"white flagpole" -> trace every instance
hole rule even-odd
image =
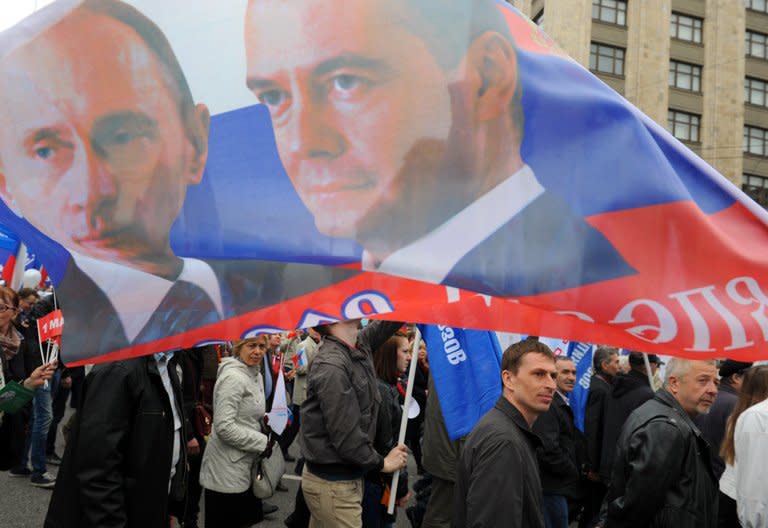
[[[44,365],[47,363],[46,359],[46,355],[43,350],[41,337],[40,332],[39,321],[35,322],[38,332],[38,339],[41,357],[42,364]],[[44,386],[47,390],[48,386],[48,382],[47,379],[44,383]]]
[[[416,332],[414,337],[411,360],[404,402],[400,428],[397,445],[404,444],[408,421],[409,411],[412,399],[412,394],[418,358],[418,354],[421,340],[421,334],[419,328],[415,327]],[[400,469],[393,473],[388,506],[388,513],[393,515],[395,506],[396,496],[400,473]]]

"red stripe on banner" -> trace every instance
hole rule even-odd
[[[768,335],[768,242],[765,226],[738,203],[714,215],[705,215],[693,202],[681,202],[596,215],[587,220],[611,241],[638,274],[558,292],[529,297],[505,299],[373,273],[363,273],[338,284],[295,299],[196,330],[107,354],[91,361],[102,362],[191,346],[214,339],[231,340],[251,332],[310,327],[332,319],[379,318],[560,337],[572,340],[607,344],[650,352],[688,357],[726,357],[754,360],[768,357],[765,346]],[[733,247],[733,240],[750,240],[749,247]],[[730,255],[725,263],[721,255]]]
[[[499,5],[499,8],[508,23],[517,47],[526,51],[559,56],[568,60],[572,60],[558,45],[552,38],[545,33],[534,23],[526,17],[515,13],[509,6]]]

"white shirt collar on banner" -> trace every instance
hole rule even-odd
[[[512,219],[529,204],[545,192],[529,166],[524,165],[521,169],[431,232],[391,254],[377,266],[373,257],[367,252],[363,251],[362,262],[363,270],[376,271],[433,283],[441,283],[464,256]]]
[[[117,312],[128,340],[132,341],[137,337],[175,282],[133,268],[84,256],[73,252],[72,256],[79,268],[95,282],[108,298]],[[221,291],[217,278],[210,266],[201,260],[184,258],[182,271],[178,279],[193,283],[203,289],[208,295],[216,307],[220,317],[224,317]]]

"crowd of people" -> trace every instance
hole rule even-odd
[[[582,425],[568,399],[577,382],[576,364],[566,356],[557,356],[542,342],[530,337],[508,347],[501,358],[501,396],[464,439],[450,440],[423,341],[414,348],[414,326],[399,322],[354,320],[239,340],[227,345],[210,345],[101,364],[88,369],[43,362],[34,321],[56,308],[55,296],[34,290],[0,287],[0,387],[13,380],[34,391],[31,402],[0,418],[0,470],[52,491],[45,527],[168,526],[172,519],[183,527],[248,527],[280,514],[288,527],[392,527],[400,514],[416,528],[518,526],[522,528],[611,527],[768,527],[768,484],[761,474],[761,461],[768,453],[768,366],[732,361],[670,359],[660,384],[660,358],[631,351],[623,362],[617,349],[599,346],[593,354],[593,371]],[[292,511],[284,512],[254,493],[255,468],[278,453],[300,480]],[[420,412],[408,421],[405,446],[398,439],[411,361],[416,363],[412,392]],[[283,387],[291,413],[286,428],[273,432],[267,414]],[[55,449],[58,429],[64,431],[66,447],[60,458]],[[67,403],[76,410],[60,428]],[[295,461],[288,449],[298,442],[301,456]],[[389,489],[394,471],[400,471],[397,489]],[[409,456],[415,461],[416,476],[407,473]],[[393,515],[386,508],[392,493],[396,507]],[[289,491],[279,482],[274,491]]]

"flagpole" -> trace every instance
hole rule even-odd
[[[45,365],[47,363],[46,359],[46,355],[43,350],[42,343],[42,341],[40,333],[39,321],[36,321],[35,323],[38,333],[38,340],[40,352],[41,357],[42,365]],[[44,383],[44,388],[48,389],[48,382],[46,379]]]
[[[418,355],[421,339],[421,333],[417,325],[412,348],[411,360],[402,414],[398,441],[397,445],[404,444],[407,428],[409,411],[411,404],[413,387],[418,359]],[[389,499],[388,510],[387,510],[390,515],[394,513],[396,497],[396,492],[399,480],[400,470],[398,470],[393,473]]]

